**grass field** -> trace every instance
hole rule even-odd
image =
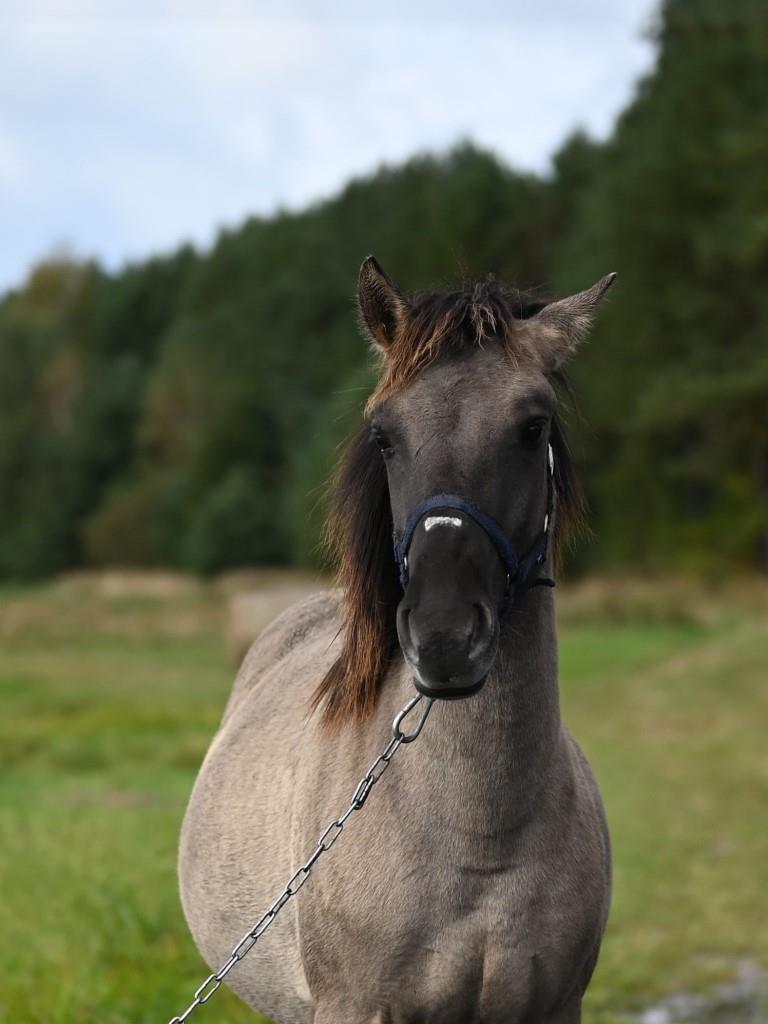
[[[176,889],[175,864],[179,825],[192,782],[215,726],[234,673],[223,650],[224,602],[221,589],[192,585],[106,594],[91,582],[74,580],[36,589],[7,590],[0,594],[0,891],[2,898],[0,1020],[20,1024],[162,1024],[182,1009],[206,972],[185,929]],[[604,793],[615,848],[615,893],[610,928],[586,1007],[585,1021],[608,1024],[677,990],[706,991],[746,969],[768,968],[768,615],[727,603],[705,603],[706,613],[689,615],[689,597],[622,603],[609,594],[607,599],[565,602],[561,638],[563,700],[566,717],[591,759]],[[193,1019],[231,1024],[255,1020],[233,996],[224,991]]]

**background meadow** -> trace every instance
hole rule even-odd
[[[182,1010],[207,972],[187,932],[178,900],[175,866],[178,832],[189,792],[231,685],[234,670],[223,641],[227,615],[244,583],[263,592],[284,581],[256,576],[204,584],[183,577],[115,573],[67,578],[53,585],[6,589],[0,607],[2,719],[0,723],[0,885],[5,910],[1,950],[7,967],[0,995],[0,1019],[50,1024],[155,1024]],[[693,1016],[648,1017],[648,1024],[665,1020],[762,1022],[768,931],[764,900],[768,879],[768,833],[766,823],[768,689],[760,684],[768,655],[768,589],[743,581],[715,594],[683,581],[633,583],[595,579],[563,590],[560,599],[563,711],[598,773],[612,832],[615,860],[615,892],[610,927],[585,1009],[585,1021],[618,1024],[679,992],[706,995],[706,1009],[692,1005]],[[223,990],[197,1019],[246,1023],[254,1015]]]

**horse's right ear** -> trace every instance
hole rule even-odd
[[[408,322],[410,315],[410,306],[394,283],[373,256],[368,256],[362,263],[359,274],[358,291],[358,298],[361,326],[374,345],[386,353]]]

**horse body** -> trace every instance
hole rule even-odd
[[[402,748],[361,811],[350,818],[338,843],[315,865],[310,881],[226,980],[250,1006],[285,1024],[575,1024],[598,953],[610,899],[610,850],[602,806],[590,768],[560,718],[553,597],[536,585],[552,572],[553,548],[580,508],[556,401],[562,362],[579,341],[612,277],[565,301],[526,304],[491,280],[458,292],[406,299],[371,258],[361,267],[360,310],[373,342],[385,353],[384,374],[368,408],[369,424],[356,436],[342,464],[332,525],[340,544],[342,589],[297,604],[264,632],[247,657],[197,781],[183,827],[180,863],[182,897],[190,928],[205,958],[216,969],[307,858],[327,825],[347,809],[357,782],[387,744],[394,715],[417,690],[438,700],[417,743]]]
[[[264,938],[227,980],[248,1004],[284,1024],[417,1024],[498,1024],[579,1020],[579,1003],[595,962],[608,910],[611,861],[600,799],[587,764],[559,719],[551,595],[540,591],[529,594],[524,623],[504,640],[497,669],[475,698],[436,706],[418,742],[402,750],[364,808],[350,820],[340,841],[319,863],[301,894],[288,904]],[[185,821],[181,854],[182,897],[190,926],[204,956],[214,966],[225,960],[234,942],[269,905],[327,825],[347,805],[357,780],[385,745],[395,713],[413,693],[412,680],[402,660],[388,673],[374,717],[361,728],[329,736],[305,710],[312,690],[335,656],[332,641],[340,626],[338,595],[320,595],[286,612],[257,642],[239,674],[225,718],[200,774]]]

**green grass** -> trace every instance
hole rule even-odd
[[[0,885],[2,896],[0,1021],[48,1024],[161,1024],[183,1008],[206,972],[184,925],[176,888],[175,861],[180,821],[195,773],[220,714],[233,674],[224,654],[221,598],[197,587],[172,598],[103,598],[85,588],[54,587],[3,591],[0,598]],[[740,959],[768,966],[768,800],[768,627],[745,617],[704,626],[647,624],[569,626],[561,637],[564,714],[593,763],[603,789],[613,836],[616,868],[614,905],[606,944],[588,997],[585,1020],[606,1024],[674,989],[704,989],[732,976]],[[224,990],[194,1020],[239,1024],[255,1017]]]
[[[612,835],[615,863],[614,899],[608,933],[585,1007],[587,1021],[613,1021],[620,1011],[636,1010],[675,990],[706,991],[733,978],[745,961],[768,969],[768,685],[768,624],[747,621],[705,631],[649,627],[608,631],[577,630],[563,637],[563,699],[565,716],[591,760],[603,792]]]
[[[179,827],[192,782],[216,724],[233,675],[224,654],[218,601],[211,595],[194,593],[171,603],[166,600],[103,600],[80,592],[54,589],[6,598],[1,605],[2,661],[0,665],[0,890],[2,897],[0,1020],[18,1023],[162,1024],[185,1007],[207,970],[194,949],[181,914],[174,871]],[[255,1020],[232,994],[222,991],[207,1018],[235,1023]]]

